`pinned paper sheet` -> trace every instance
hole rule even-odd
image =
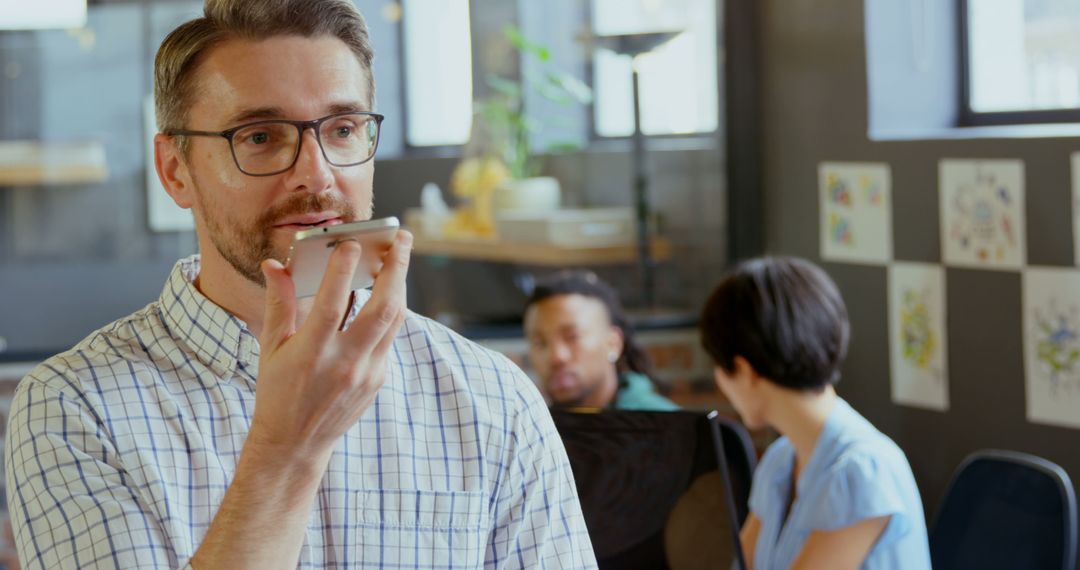
[[[1061,268],[1030,268],[1023,273],[1023,311],[1024,355],[1026,372],[1027,418],[1032,422],[1080,428],[1080,271]]]
[[[1073,220],[1074,253],[1074,257],[1076,265],[1080,265],[1080,152],[1076,152],[1071,155],[1072,194]]]
[[[942,256],[944,264],[989,269],[1021,269],[1026,262],[1026,237],[1024,195],[1024,164],[1018,160],[942,160],[939,164],[939,189],[940,193]]]
[[[945,277],[943,269],[938,265],[911,263],[897,263],[889,267],[889,296],[890,348],[892,380],[892,399],[895,403],[945,411],[949,409],[946,332]]]
[[[891,194],[891,177],[889,165],[881,163],[853,163],[825,162],[819,165],[820,244],[822,258],[828,260],[878,264],[886,264],[892,257]]]

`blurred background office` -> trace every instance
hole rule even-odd
[[[596,269],[612,282],[653,330],[685,326],[728,261],[720,55],[721,6],[714,1],[640,2],[567,0],[540,4],[507,0],[410,0],[357,3],[367,18],[376,49],[377,111],[386,115],[377,156],[376,215],[401,217],[421,238],[410,279],[410,307],[478,338],[521,338],[520,318],[533,275],[568,266]],[[153,54],[165,33],[202,10],[199,1],[5,2],[0,65],[0,169],[0,274],[0,331],[6,360],[32,361],[75,343],[92,330],[145,304],[156,295],[171,264],[196,248],[190,215],[174,207],[157,183],[148,142],[154,130],[151,99]],[[638,48],[639,88],[632,84],[632,58],[605,41],[611,36],[648,37],[654,31],[668,32]],[[679,339],[669,359],[688,373],[703,362],[690,335]],[[634,151],[633,133],[640,124],[642,146]],[[640,95],[640,122],[635,124],[634,95]],[[648,227],[644,243],[637,229]]]
[[[1034,453],[1080,474],[1080,457],[1074,452],[1080,415],[1080,304],[1069,285],[1080,249],[1075,246],[1073,161],[1080,129],[1080,1],[1051,0],[357,0],[376,44],[377,111],[387,115],[376,159],[376,216],[396,215],[418,234],[409,280],[409,306],[527,364],[520,317],[533,281],[545,273],[569,267],[592,270],[619,290],[668,396],[685,408],[730,410],[715,392],[707,359],[697,345],[696,316],[711,287],[735,260],[764,253],[798,255],[821,263],[839,284],[852,316],[853,340],[839,393],[907,452],[928,511],[935,512],[955,467],[976,448],[1003,448]],[[172,205],[156,181],[149,152],[153,56],[164,34],[202,9],[196,0],[0,0],[0,375],[8,380],[5,394],[30,365],[156,298],[172,263],[196,250],[190,217]],[[1011,205],[990,217],[1009,220],[1010,242],[967,259],[952,250],[1004,230],[991,225],[956,226],[949,218],[958,206],[945,187],[971,167],[973,184],[1003,189]],[[892,295],[914,265],[931,276],[924,318],[933,322],[921,344],[905,341]],[[880,224],[869,214],[848,220],[840,209],[846,178],[884,183]],[[925,349],[923,372],[902,367],[920,359],[896,348]],[[901,382],[923,373],[927,386]]]

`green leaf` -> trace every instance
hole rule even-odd
[[[546,46],[533,42],[526,38],[516,26],[510,25],[503,29],[504,35],[517,50],[525,54],[534,56],[543,62],[548,62],[551,56],[550,51]]]
[[[552,79],[556,82],[579,103],[584,104],[592,103],[593,98],[592,89],[585,83],[572,75],[562,72],[554,72]]]
[[[553,142],[547,146],[546,151],[553,154],[558,153],[563,153],[572,152],[580,149],[581,145],[575,141],[561,141],[559,142]]]
[[[516,102],[522,98],[522,88],[519,83],[496,75],[489,75],[487,78],[487,84],[495,91]]]

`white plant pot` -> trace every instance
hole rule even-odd
[[[493,211],[505,211],[522,210],[537,211],[558,209],[561,202],[561,189],[558,180],[552,177],[534,177],[523,179],[510,179],[503,182],[494,190],[492,201]]]

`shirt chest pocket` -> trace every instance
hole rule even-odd
[[[357,559],[362,567],[413,568],[479,568],[483,566],[490,526],[485,495],[479,492],[447,492],[404,490],[363,490],[355,492],[355,512],[358,522],[357,539]]]

